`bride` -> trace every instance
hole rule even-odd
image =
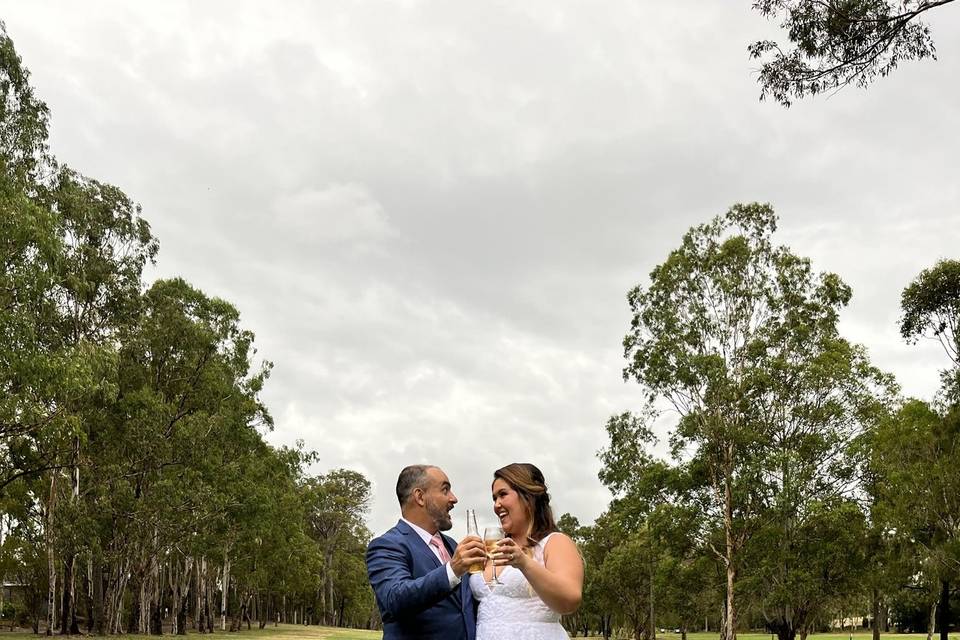
[[[573,613],[582,601],[583,563],[573,540],[557,530],[543,475],[536,466],[526,463],[514,463],[495,471],[492,487],[494,510],[507,537],[498,544],[493,563],[487,563],[483,573],[471,574],[470,589],[479,603],[476,640],[568,640],[568,635],[559,622],[561,614]]]

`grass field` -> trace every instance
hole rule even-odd
[[[218,636],[251,640],[380,640],[382,636],[381,632],[286,624],[275,627],[271,626],[261,630],[255,628],[249,631],[244,629],[237,633],[217,632],[213,636]],[[0,640],[35,640],[45,636],[36,636],[30,633],[0,631]],[[882,640],[926,640],[926,634],[890,634],[881,634]],[[810,640],[851,640],[848,633],[836,634],[826,633],[809,636]],[[770,634],[742,633],[737,635],[740,640],[771,640]],[[686,636],[688,640],[717,640],[717,633],[690,633]],[[678,634],[667,633],[657,635],[658,640],[681,640]],[[855,633],[852,640],[870,640],[872,636],[869,632]],[[143,640],[145,636],[116,636],[116,638],[132,640]],[[950,633],[950,640],[960,640],[960,633]],[[203,636],[190,632],[198,640]]]

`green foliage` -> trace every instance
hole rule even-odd
[[[769,19],[779,18],[792,48],[785,50],[775,41],[768,40],[756,42],[749,47],[750,56],[762,62],[759,78],[762,89],[761,98],[772,97],[784,106],[790,106],[792,100],[814,95],[851,85],[866,87],[878,77],[891,73],[901,61],[935,58],[935,48],[929,27],[918,19],[928,10],[950,3],[954,0],[829,0],[754,0],[753,8]]]
[[[827,557],[798,551],[814,549],[836,520],[853,526],[858,507],[846,499],[858,481],[849,447],[859,433],[882,416],[896,389],[891,378],[871,366],[864,349],[843,339],[836,330],[840,309],[850,301],[851,291],[835,273],[814,274],[809,261],[772,242],[777,218],[769,204],[734,205],[726,214],[688,231],[679,247],[651,272],[649,287],[635,287],[628,295],[633,317],[623,345],[628,363],[623,376],[643,384],[651,402],[669,402],[680,418],[670,437],[676,467],[654,460],[646,451],[652,443],[648,424],[657,415],[649,411],[638,419],[619,415],[607,424],[612,446],[600,454],[605,466],[600,475],[618,495],[627,523],[651,522],[660,503],[683,509],[693,515],[689,542],[676,541],[675,559],[687,558],[683,546],[711,549],[726,573],[727,639],[735,634],[735,582],[740,571],[766,585],[751,592],[749,580],[743,584],[744,594],[761,603],[767,624],[787,640],[828,607],[835,593],[824,591],[821,598],[811,598],[800,585],[811,585],[829,562],[846,559],[845,575],[856,576],[859,564],[841,549]],[[786,585],[783,589],[770,589],[770,583]]]
[[[901,335],[910,343],[914,343],[921,337],[938,340],[953,366],[941,372],[942,388],[947,399],[955,404],[960,403],[960,260],[941,260],[932,268],[923,270],[902,292],[901,305],[903,313],[900,322]]]
[[[355,619],[369,620],[374,602],[370,597],[372,593],[366,580],[366,568],[361,559],[367,542],[371,536],[363,521],[369,508],[371,484],[363,475],[348,469],[336,469],[326,474],[307,479],[301,486],[301,497],[306,515],[308,535],[317,543],[324,559],[321,573],[320,608],[328,624],[335,624],[340,616],[348,615]]]
[[[0,20],[0,156],[2,160],[4,177],[12,182],[19,189],[34,194],[41,181],[41,174],[50,160],[47,154],[48,121],[49,115],[47,106],[35,96],[29,81],[29,72],[23,65],[6,30],[5,24]]]
[[[955,408],[942,415],[927,403],[914,400],[908,402],[895,414],[878,426],[872,438],[872,468],[879,478],[876,488],[877,518],[892,535],[918,546],[922,551],[917,562],[924,572],[947,580],[960,573],[960,531],[956,524],[960,519],[960,475],[956,471],[956,462],[960,457],[960,409]]]

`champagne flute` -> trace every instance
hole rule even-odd
[[[503,529],[498,526],[485,527],[483,538],[488,558],[493,561],[495,552],[497,547],[497,543],[505,537]],[[487,584],[494,585],[498,585],[503,584],[497,577],[496,565],[494,563],[492,580]]]
[[[477,524],[475,510],[469,509],[467,511],[467,535],[479,537],[479,530]],[[473,564],[468,569],[469,574],[482,573],[485,564],[481,561]]]

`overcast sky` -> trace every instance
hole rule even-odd
[[[929,15],[940,61],[907,64],[866,91],[851,89],[787,109],[761,101],[748,43],[778,33],[742,0],[526,2],[249,2],[0,0],[0,16],[52,114],[51,148],[60,161],[85,174],[118,185],[141,204],[162,249],[148,279],[176,275],[235,304],[257,337],[258,356],[276,363],[264,397],[277,422],[268,440],[279,445],[303,442],[321,455],[314,473],[345,466],[366,473],[376,488],[369,526],[379,534],[396,520],[395,479],[404,464],[430,462],[446,469],[460,498],[453,534],[463,534],[463,511],[473,506],[493,519],[489,495],[492,470],[512,461],[534,461],[545,473],[556,509],[590,523],[608,504],[595,452],[605,445],[604,423],[611,414],[639,408],[640,388],[622,381],[622,339],[630,320],[625,294],[678,244],[684,231],[740,201],[770,201],[780,216],[779,241],[850,283],[855,297],[841,319],[845,335],[867,346],[875,363],[896,375],[906,394],[930,398],[946,360],[936,344],[904,345],[896,329],[900,291],[918,272],[941,258],[960,258],[960,8],[946,7]]]

